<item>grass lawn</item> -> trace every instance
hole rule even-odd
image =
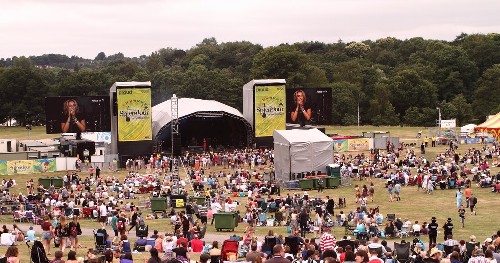
[[[375,189],[375,199],[373,203],[369,203],[368,207],[379,207],[381,212],[385,216],[390,213],[394,213],[397,217],[408,218],[412,221],[418,220],[421,224],[424,220],[428,222],[432,216],[436,216],[441,227],[448,217],[452,218],[455,225],[454,235],[456,239],[468,239],[469,235],[475,234],[480,242],[490,236],[498,230],[500,225],[500,217],[493,216],[500,206],[500,195],[492,194],[489,189],[472,186],[473,192],[478,197],[477,215],[466,214],[466,228],[460,228],[455,196],[455,190],[435,190],[433,194],[429,195],[417,191],[416,187],[410,186],[402,188],[401,201],[397,202],[390,202],[382,179],[374,179]],[[390,131],[392,136],[399,136],[403,139],[415,138],[417,131],[421,129],[425,138],[427,129],[415,127],[361,127],[358,132],[357,127],[332,127],[327,127],[327,133],[337,133],[343,135],[360,135],[361,131],[386,130]],[[365,181],[353,181],[351,187],[343,187],[336,189],[327,189],[323,192],[308,191],[310,196],[317,197],[332,196],[336,201],[340,197],[346,197],[348,206],[342,209],[346,213],[358,207],[354,202],[354,185],[370,184]],[[63,176],[62,171],[48,174],[42,174],[14,175],[18,185],[11,189],[11,193],[25,193],[25,182],[31,178],[37,179],[46,176]],[[0,127],[0,138],[8,138],[27,139],[27,131],[21,127]],[[172,230],[168,219],[146,220],[151,233],[154,228],[164,232]],[[286,227],[257,227],[257,235],[264,236],[270,228],[277,233],[286,235]],[[31,134],[30,138],[52,138],[57,136],[45,134],[44,127],[34,127]],[[426,154],[427,159],[432,161],[437,154],[445,150],[447,146],[441,146],[434,148],[428,148]],[[17,243],[21,254],[21,262],[29,262],[27,246],[22,243]],[[79,239],[84,247],[94,248],[93,236],[83,236]],[[11,215],[0,215],[1,223],[7,225],[11,230],[13,222]],[[80,221],[83,228],[98,228],[98,223],[86,219]],[[244,235],[245,224],[241,224],[232,232],[226,232],[227,236],[235,234]],[[341,238],[344,234],[344,227],[335,227],[333,231],[337,238]],[[149,196],[145,195],[139,195],[139,199],[133,201],[137,204],[143,204]],[[239,208],[243,215],[246,198],[235,198],[242,204]],[[123,179],[128,172],[121,171],[110,175]],[[461,153],[470,147],[480,147],[480,145],[458,146]],[[148,253],[133,256],[141,263]],[[214,227],[209,225],[206,233],[220,233],[215,231]],[[78,250],[78,256],[83,256],[87,249]],[[7,248],[0,246],[0,254],[4,254]],[[281,195],[297,192],[284,190]],[[438,241],[443,240],[442,230],[438,237]],[[211,171],[219,171],[221,167],[211,168]],[[13,176],[0,176],[0,180],[4,178],[13,178]],[[497,173],[499,169],[495,168],[492,173]],[[428,242],[427,237],[423,237],[424,242]],[[109,174],[103,173],[104,178]],[[86,176],[85,171],[80,174]],[[221,236],[220,241],[226,238]],[[149,210],[142,213],[148,214]],[[181,176],[185,176],[181,170]],[[418,146],[415,150],[419,152]],[[131,241],[135,240],[134,236]]]

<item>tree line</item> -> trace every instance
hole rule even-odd
[[[500,34],[463,34],[451,41],[429,40],[419,37],[403,40],[390,37],[380,39],[346,43],[341,40],[335,43],[309,42],[286,44],[264,48],[260,45],[245,41],[220,43],[214,38],[207,38],[188,50],[163,48],[149,55],[130,58],[120,53],[107,56],[102,51],[93,59],[56,54],[0,59],[0,122],[13,117],[22,125],[30,123],[39,124],[44,123],[44,96],[108,95],[111,84],[118,81],[151,81],[153,106],[168,99],[174,94],[183,97],[216,100],[242,110],[242,86],[251,79],[284,78],[289,88],[312,87],[328,87],[332,89],[332,119],[335,125],[351,125],[357,123],[358,105],[361,124],[392,125],[435,126],[439,107],[443,119],[456,118],[459,125],[484,121],[486,116],[500,112]]]

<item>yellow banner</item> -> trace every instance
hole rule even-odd
[[[281,85],[277,86],[256,86],[254,91],[255,101],[254,111],[255,125],[255,136],[257,137],[272,136],[274,130],[285,130],[286,114],[286,100],[285,85]]]
[[[10,174],[26,174],[33,173],[33,161],[31,160],[18,160],[14,161],[7,161],[7,173]]]
[[[182,199],[176,199],[176,207],[179,208],[184,207],[184,200]]]
[[[139,141],[152,140],[152,121],[151,98],[151,92],[150,88],[119,88],[117,91],[118,117],[118,141]]]
[[[358,139],[348,139],[348,151],[365,151],[370,150],[369,147],[369,140],[365,138],[362,138]]]

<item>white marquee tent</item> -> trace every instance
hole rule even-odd
[[[326,165],[333,163],[333,140],[329,137],[317,129],[301,130],[303,129],[297,129],[293,130],[275,130],[273,134],[274,143],[275,167],[276,180],[281,184],[292,179],[290,175],[304,172],[321,171],[326,174]]]

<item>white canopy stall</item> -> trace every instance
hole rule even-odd
[[[296,129],[294,130],[275,130],[273,134],[274,143],[275,167],[276,179],[279,184],[296,179],[291,175],[305,172],[321,171],[326,174],[326,166],[333,162],[333,140],[329,137],[317,129],[301,130],[303,129]]]

